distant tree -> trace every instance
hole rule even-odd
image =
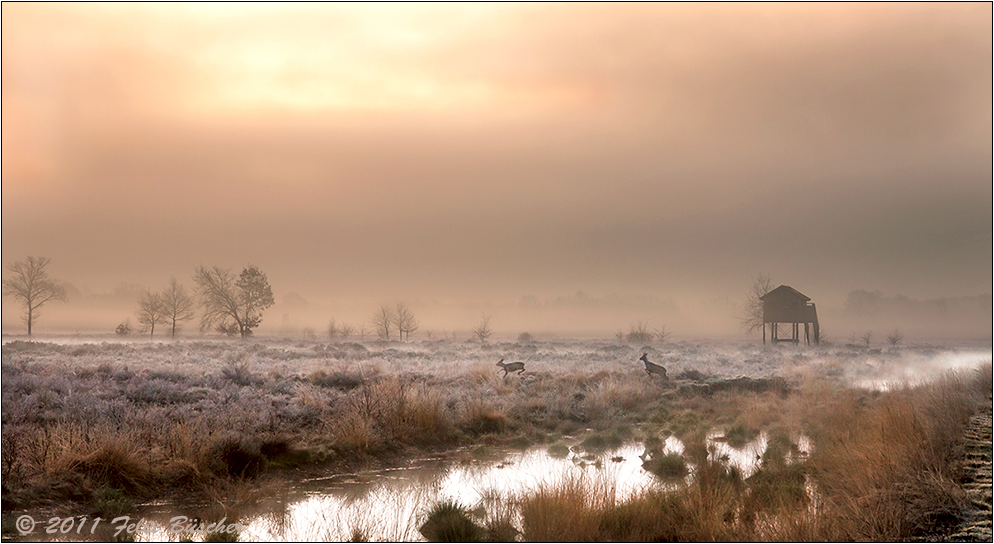
[[[132,326],[129,318],[123,322],[116,327],[115,333],[120,336],[127,336],[131,334],[132,330]]]
[[[897,329],[896,329],[887,336],[887,341],[892,345],[890,346],[895,346],[899,343],[904,339],[904,335]]]
[[[40,316],[40,308],[48,302],[53,300],[66,301],[66,289],[48,275],[44,268],[50,263],[50,259],[43,257],[33,257],[29,256],[26,261],[16,261],[10,267],[11,276],[2,281],[3,296],[9,296],[19,301],[24,305],[25,313],[22,319],[26,323],[28,336],[32,334],[34,321]]]
[[[629,331],[625,336],[626,340],[631,343],[640,343],[644,344],[651,343],[655,335],[649,330],[647,321],[645,324],[640,320],[635,324],[630,324]]]
[[[411,333],[417,331],[419,325],[412,311],[403,303],[398,303],[394,313],[394,321],[395,327],[401,340],[408,340]]]
[[[751,333],[761,329],[763,326],[763,302],[760,298],[770,292],[773,288],[773,281],[770,275],[760,274],[753,278],[753,282],[746,299],[743,310],[743,314],[740,320],[742,327],[747,333]]]
[[[237,278],[228,270],[215,266],[209,269],[202,266],[197,268],[194,277],[203,312],[201,318],[201,331],[212,329],[230,335],[238,334],[243,338],[250,336],[255,328],[261,324],[263,311],[274,304],[274,297],[266,275],[256,267],[248,265]]]
[[[339,332],[343,339],[347,339],[351,337],[355,332],[355,327],[351,325],[346,324],[342,324],[339,328]]]
[[[482,343],[486,343],[488,339],[492,334],[492,330],[490,326],[491,318],[492,317],[483,312],[481,319],[481,323],[471,331]]]
[[[655,340],[662,344],[666,342],[670,335],[669,331],[664,327],[659,328],[654,331]]]
[[[392,310],[383,303],[371,319],[371,321],[379,336],[384,339],[390,341],[390,332],[393,326],[394,318]]]
[[[142,332],[150,331],[150,337],[154,337],[154,329],[157,324],[165,324],[167,323],[164,305],[161,294],[156,292],[144,291],[139,299],[139,306],[136,315],[138,321],[142,326]]]
[[[864,343],[868,346],[871,344],[872,336],[872,331],[868,330],[861,337]]]
[[[518,335],[517,341],[520,343],[529,343],[534,341],[533,335],[528,332],[523,332]]]
[[[327,328],[327,332],[329,339],[333,340],[339,336],[340,330],[334,318],[329,320],[329,324]]]
[[[161,295],[166,324],[170,326],[170,336],[174,338],[182,322],[192,320],[194,316],[195,301],[183,285],[179,284],[175,277],[172,277],[168,286],[163,290]]]

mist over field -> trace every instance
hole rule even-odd
[[[191,290],[198,265],[241,271],[249,263],[265,273],[276,297],[257,332],[268,335],[323,334],[330,319],[359,326],[382,304],[408,303],[421,325],[416,337],[468,334],[486,312],[498,335],[612,336],[640,320],[682,339],[746,337],[738,320],[754,277],[762,273],[811,297],[829,340],[844,344],[872,329],[876,343],[898,328],[908,343],[950,340],[990,341],[992,328],[992,6],[984,3],[870,4],[3,4],[2,262],[5,281],[11,265],[30,256],[50,257],[49,275],[65,283],[69,302],[44,305],[35,334],[108,333],[134,314],[142,289],[161,290],[173,276]],[[24,334],[21,305],[3,297],[3,333]],[[183,324],[183,337],[200,335],[195,320]]]

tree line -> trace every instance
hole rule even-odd
[[[209,268],[200,265],[193,275],[195,288],[192,294],[174,278],[160,291],[144,291],[139,298],[136,317],[143,330],[153,336],[157,325],[167,326],[171,336],[175,336],[182,323],[194,319],[194,311],[198,304],[201,309],[200,332],[212,330],[231,336],[249,337],[262,321],[262,312],[275,303],[271,287],[265,274],[255,266],[247,265],[237,277],[231,270],[216,266]],[[65,288],[47,274],[46,268],[51,261],[47,257],[28,257],[11,265],[9,277],[3,280],[3,295],[13,298],[24,306],[23,318],[29,337],[33,331],[33,325],[40,315],[40,308],[50,301],[67,301]],[[117,327],[118,334],[130,333],[130,322],[126,321]]]
[[[200,265],[192,276],[196,288],[191,292],[173,276],[161,291],[144,290],[140,295],[135,315],[142,333],[147,332],[153,338],[157,326],[166,327],[171,337],[175,337],[183,323],[195,319],[195,308],[200,307],[200,332],[212,330],[230,336],[249,337],[262,322],[262,313],[275,303],[271,287],[265,274],[256,266],[248,265],[236,276],[231,270],[215,266],[209,268]],[[58,281],[50,277],[45,269],[51,261],[47,257],[29,257],[24,261],[15,262],[10,267],[11,276],[3,280],[3,295],[17,299],[24,307],[24,319],[29,337],[33,331],[33,325],[40,315],[40,307],[51,301],[67,301],[66,290]],[[405,303],[398,303],[393,309],[383,303],[371,321],[380,337],[390,341],[392,333],[400,340],[409,340],[411,334],[419,330],[419,323],[410,309]],[[330,337],[351,335],[356,329],[348,325],[337,325],[332,318],[328,331]],[[119,335],[131,334],[132,327],[129,318],[115,329]]]

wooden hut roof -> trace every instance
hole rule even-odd
[[[765,300],[769,297],[774,298],[801,299],[805,302],[810,301],[811,299],[798,291],[787,285],[780,285],[780,286],[760,297],[760,300]]]

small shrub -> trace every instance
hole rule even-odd
[[[631,324],[629,327],[629,331],[624,337],[627,342],[635,344],[650,344],[656,336],[648,327],[648,322],[644,323],[640,320],[635,324]]]
[[[132,326],[129,318],[116,327],[115,332],[118,336],[127,336],[131,334],[132,330]]]
[[[242,386],[249,386],[261,382],[249,371],[249,362],[242,362],[230,361],[227,365],[221,372],[224,377],[236,384]]]

